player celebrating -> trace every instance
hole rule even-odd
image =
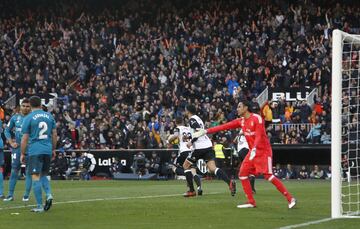
[[[53,198],[51,194],[51,190],[49,181],[47,177],[50,167],[51,156],[55,157],[55,151],[57,135],[55,120],[51,114],[42,110],[41,101],[40,97],[36,96],[33,96],[29,98],[32,112],[25,117],[22,127],[22,132],[23,136],[21,142],[21,161],[24,161],[26,149],[28,150],[29,158],[29,169],[32,174],[32,184],[35,197],[37,203],[37,207],[31,210],[34,212],[39,212],[48,211],[51,207]],[[46,195],[46,199],[45,206],[42,205],[42,184]]]
[[[205,133],[203,135],[196,138],[192,138],[191,142],[187,143],[187,145],[189,148],[193,145],[193,152],[189,154],[183,165],[185,172],[186,179],[189,187],[189,191],[185,193],[184,197],[190,197],[196,195],[193,184],[193,177],[192,173],[190,169],[193,164],[196,164],[199,159],[203,159],[207,164],[209,172],[213,173],[219,178],[225,181],[229,186],[230,191],[232,196],[234,196],[236,192],[236,184],[234,180],[230,180],[228,176],[219,168],[216,167],[214,159],[215,155],[214,151],[212,147],[212,142]],[[192,105],[188,105],[186,108],[186,114],[189,119],[190,126],[192,131],[201,130],[205,132],[204,127],[203,121],[196,115],[196,108]]]
[[[255,174],[263,174],[265,179],[271,182],[286,198],[288,202],[288,208],[291,209],[296,205],[296,200],[287,190],[280,180],[272,174],[272,151],[270,143],[267,137],[263,120],[258,114],[251,113],[249,110],[250,102],[246,101],[240,101],[237,108],[238,114],[241,118],[232,121],[225,124],[204,130],[202,129],[196,133],[193,134],[193,137],[197,137],[205,135],[207,133],[214,133],[220,131],[241,128],[243,131],[250,148],[250,154],[247,154],[240,168],[239,175],[244,191],[248,201],[246,204],[237,205],[238,208],[253,208],[257,206],[253,196],[249,180],[249,175],[255,172]]]
[[[174,131],[174,134],[169,136],[168,141],[169,142],[171,142],[178,138],[179,142],[179,151],[178,156],[176,160],[174,168],[174,172],[178,175],[185,175],[183,167],[184,162],[191,152],[191,150],[187,147],[187,143],[192,139],[191,133],[191,129],[190,128],[183,125],[183,118],[181,117],[177,117],[176,120],[176,124],[177,126]],[[198,176],[196,172],[196,168],[191,168],[191,171],[193,175],[193,178],[197,186],[197,194],[201,196],[203,192],[201,186],[201,180],[199,176]],[[186,192],[184,195],[186,196]]]
[[[9,181],[9,191],[8,196],[3,201],[14,201],[14,196],[13,198],[15,188],[18,178],[19,172],[21,168],[20,155],[21,155],[20,148],[21,140],[22,136],[21,131],[21,127],[25,116],[30,113],[31,110],[29,100],[25,98],[21,101],[20,113],[14,114],[11,118],[5,130],[5,136],[11,147],[11,157],[12,161],[11,166],[11,173]],[[29,201],[29,196],[31,188],[31,182],[32,182],[31,178],[30,171],[28,171],[28,166],[26,166],[25,193],[22,200],[25,201]]]

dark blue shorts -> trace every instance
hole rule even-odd
[[[51,155],[45,154],[42,154],[38,155],[30,155],[29,158],[28,165],[27,165],[31,174],[48,174],[50,169]]]

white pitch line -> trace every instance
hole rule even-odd
[[[332,218],[326,218],[318,220],[314,221],[311,221],[299,224],[291,225],[278,228],[280,229],[290,229],[303,227],[307,226],[321,223],[333,220]]]
[[[174,197],[181,196],[184,194],[169,194],[165,195],[160,195],[144,196],[124,197],[103,198],[86,199],[82,200],[74,200],[59,202],[54,202],[53,205],[66,204],[80,203],[89,202],[105,201],[118,200],[140,199],[162,198],[163,197]],[[24,205],[20,206],[16,206],[4,208],[0,208],[0,211],[3,210],[20,209],[30,207],[35,207],[36,205]],[[206,195],[212,195],[219,194],[222,192],[213,192],[209,193],[206,193]]]

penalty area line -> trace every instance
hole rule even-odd
[[[104,201],[121,200],[140,199],[162,198],[167,197],[174,197],[183,196],[183,194],[168,194],[166,195],[153,195],[143,196],[125,197],[121,197],[101,198],[88,199],[78,200],[71,200],[67,201],[53,202],[53,205],[70,204],[78,203],[93,202]],[[8,207],[4,207],[0,208],[0,211],[5,210],[19,209],[31,207],[35,207],[36,205],[32,204],[34,205],[25,205]],[[206,195],[214,195],[222,193],[220,192],[209,192],[211,193],[206,193]]]

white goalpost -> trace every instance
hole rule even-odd
[[[360,217],[360,139],[360,126],[359,122],[360,114],[360,54],[360,35],[352,35],[339,30],[334,30],[332,38],[332,102],[331,127],[332,131],[331,138],[331,165],[332,169],[331,192],[331,218],[350,217]]]

